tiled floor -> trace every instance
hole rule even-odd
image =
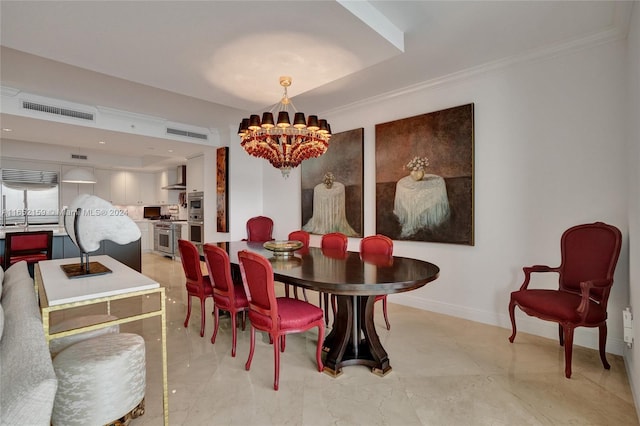
[[[171,425],[450,425],[635,425],[638,421],[622,358],[610,354],[611,371],[603,370],[596,350],[574,347],[572,379],[564,379],[563,350],[555,341],[520,333],[513,345],[508,342],[509,330],[392,304],[388,307],[392,329],[385,329],[380,306],[376,306],[378,331],[390,358],[393,371],[382,379],[361,366],[346,367],[342,376],[336,379],[317,371],[314,362],[315,332],[288,336],[286,350],[281,359],[280,391],[273,391],[273,353],[267,339],[259,334],[251,372],[244,369],[249,347],[249,330],[239,331],[237,357],[231,358],[230,320],[223,318],[215,345],[210,343],[213,325],[211,300],[207,301],[205,338],[199,336],[200,309],[195,300],[189,328],[182,327],[187,308],[181,263],[153,254],[144,254],[142,272],[166,286],[168,302],[168,358]],[[161,372],[160,368],[158,319],[147,319],[139,325],[132,324],[122,327],[143,334],[147,343],[147,413],[132,422],[132,426],[162,425]]]

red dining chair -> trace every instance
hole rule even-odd
[[[210,297],[213,298],[213,288],[209,276],[202,274],[199,252],[196,246],[189,241],[180,239],[178,245],[182,264],[186,279],[187,299],[188,303],[187,310],[187,315],[183,326],[187,328],[190,317],[192,305],[192,296],[200,298],[201,312],[201,323],[200,336],[204,337],[205,317],[205,300]]]
[[[235,357],[236,353],[237,334],[236,323],[237,314],[242,312],[242,329],[245,330],[245,313],[248,309],[248,301],[242,281],[238,283],[233,282],[231,275],[231,267],[229,257],[225,250],[215,245],[207,243],[203,245],[205,260],[213,288],[214,310],[214,331],[211,340],[211,344],[215,343],[216,338],[219,326],[219,313],[220,309],[224,310],[229,312],[231,318],[232,338],[232,357]]]
[[[523,268],[524,281],[519,290],[511,293],[509,310],[512,326],[512,335],[508,338],[512,344],[516,336],[515,307],[517,306],[528,315],[559,323],[559,344],[565,348],[565,376],[570,379],[571,373],[572,349],[574,331],[575,327],[599,327],[599,350],[602,363],[605,369],[610,369],[605,351],[607,332],[607,304],[621,247],[621,233],[616,227],[600,222],[590,224],[578,225],[570,228],[563,233],[561,239],[561,264],[557,267],[538,265]],[[559,274],[559,286],[558,290],[546,289],[528,289],[532,272],[554,272]]]
[[[2,265],[5,270],[10,266],[20,261],[26,261],[30,268],[34,264],[40,261],[52,259],[53,230],[42,230],[40,231],[16,232],[7,232],[5,235],[5,251]]]
[[[339,257],[346,255],[348,242],[348,238],[345,234],[338,232],[324,234],[321,238],[321,249],[325,255],[332,257],[338,256]],[[324,301],[325,322],[328,326],[328,304],[329,298],[327,293],[319,293],[319,305],[322,307]],[[336,310],[336,300],[334,295],[331,299],[332,311],[335,319]]]
[[[268,217],[262,216],[257,216],[249,219],[246,224],[247,237],[247,241],[252,242],[265,242],[273,240],[272,234],[274,225],[272,219]]]
[[[384,256],[388,256],[390,259],[393,255],[393,242],[389,237],[380,234],[376,235],[368,236],[361,240],[360,249],[361,256],[373,255]],[[387,306],[387,295],[377,295],[375,298],[375,302],[382,301],[383,305],[383,312],[387,330],[390,330],[390,323],[388,319]]]
[[[299,241],[303,243],[303,247],[296,252],[303,252],[308,251],[310,240],[310,234],[303,230],[297,230],[289,233],[288,238],[289,241]],[[285,290],[285,296],[289,298],[289,284],[284,282]],[[298,287],[293,284],[294,296],[298,300]],[[302,289],[304,300],[308,301],[305,288]]]
[[[285,334],[304,332],[314,327],[318,327],[316,358],[318,369],[321,373],[323,366],[321,357],[324,332],[323,313],[321,309],[307,302],[297,299],[282,297],[276,298],[274,285],[273,270],[271,263],[265,257],[242,249],[238,254],[243,282],[248,290],[249,304],[249,317],[251,324],[250,353],[245,366],[246,370],[250,369],[255,347],[255,330],[257,329],[268,333],[273,343],[275,371],[274,378],[274,390],[279,389],[280,352],[285,350]]]

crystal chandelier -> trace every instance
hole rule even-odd
[[[283,176],[288,177],[290,170],[300,165],[302,161],[323,155],[327,150],[331,133],[330,126],[325,119],[318,119],[317,115],[309,115],[307,121],[303,112],[297,112],[287,94],[287,89],[291,84],[292,78],[284,75],[280,80],[280,84],[284,89],[283,96],[279,103],[274,105],[269,112],[264,112],[261,120],[259,115],[255,114],[242,119],[238,132],[241,139],[241,145],[249,155],[268,160],[273,167],[280,169]],[[289,105],[294,110],[293,124],[291,124],[289,116]],[[274,123],[274,112],[277,112],[277,122]]]

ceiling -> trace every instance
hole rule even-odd
[[[251,112],[258,112],[278,101],[283,91],[277,82],[280,75],[291,75],[294,80],[289,92],[298,111],[328,113],[341,107],[460,72],[609,33],[625,37],[633,2],[545,2],[323,1],[0,1],[1,86],[18,91],[86,105],[132,113],[211,130],[224,144],[241,118]],[[74,125],[7,113],[9,108],[1,105],[2,128],[13,128],[1,136],[6,139],[76,146],[130,156],[146,156],[156,159],[145,166],[151,168],[174,160],[179,161],[202,150],[202,145],[140,134],[130,129]]]

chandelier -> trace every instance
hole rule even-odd
[[[284,75],[280,79],[280,84],[284,89],[283,96],[279,103],[275,104],[270,111],[263,113],[261,120],[258,114],[250,115],[250,118],[243,118],[237,134],[241,137],[241,145],[248,154],[269,161],[273,167],[280,169],[283,176],[288,177],[291,169],[300,165],[302,161],[323,155],[327,150],[331,133],[330,126],[325,119],[318,119],[317,115],[309,115],[307,121],[303,112],[297,112],[287,94],[287,89],[291,84],[293,78]],[[294,116],[292,125],[289,116],[289,105],[293,110]],[[274,115],[277,111],[277,122],[274,122]]]

